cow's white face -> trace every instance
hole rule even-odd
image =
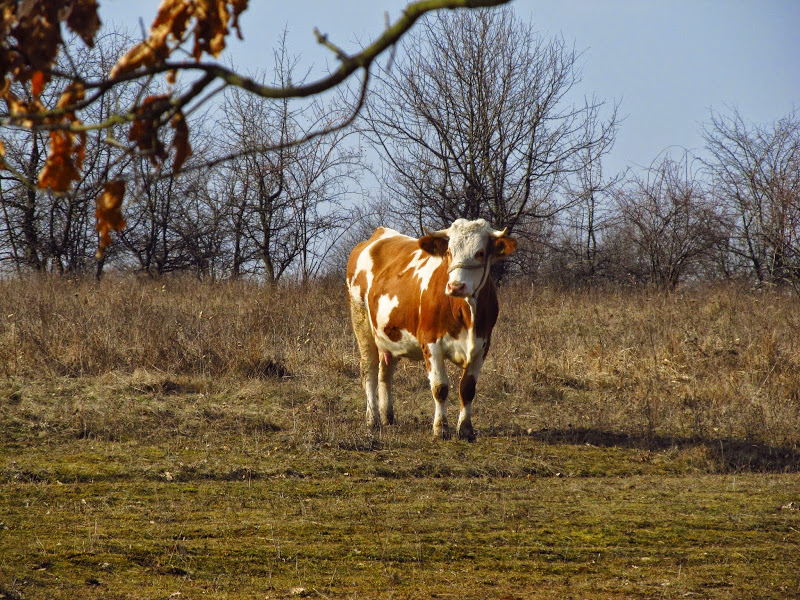
[[[447,295],[457,297],[472,297],[477,295],[488,280],[492,261],[503,258],[513,252],[516,247],[516,239],[506,236],[506,231],[495,231],[482,219],[471,221],[459,218],[447,229],[420,238],[420,247],[427,252],[439,256],[445,256],[448,269],[448,282],[444,291]]]

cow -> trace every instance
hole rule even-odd
[[[347,268],[347,288],[353,329],[359,345],[362,382],[366,393],[366,419],[369,426],[376,428],[394,423],[392,380],[399,359],[424,360],[434,401],[433,435],[444,440],[450,436],[446,413],[449,382],[445,367],[446,358],[463,369],[459,387],[461,405],[456,432],[458,439],[474,441],[475,435],[471,420],[471,408],[478,376],[489,349],[492,330],[498,317],[498,301],[490,270],[493,263],[515,252],[517,241],[505,231],[496,231],[482,219],[472,221],[457,219],[449,228],[415,239],[388,228],[378,227],[369,239],[356,245],[350,255]]]

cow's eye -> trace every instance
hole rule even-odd
[[[485,257],[485,253],[482,249],[475,254],[475,258],[478,260],[483,260]]]

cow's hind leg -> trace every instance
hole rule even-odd
[[[363,303],[351,298],[350,303],[352,326],[358,342],[360,354],[360,367],[362,382],[366,396],[366,417],[367,425],[374,428],[380,428],[380,416],[378,406],[379,353],[373,335],[368,313],[366,307]]]
[[[393,376],[399,359],[393,356],[388,352],[380,353],[378,394],[381,422],[382,425],[389,425],[394,423],[394,419],[392,390]]]

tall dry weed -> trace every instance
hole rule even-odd
[[[243,282],[205,284],[189,279],[168,279],[157,282],[135,278],[107,279],[98,284],[91,281],[72,281],[46,277],[0,282],[0,308],[3,318],[0,328],[0,373],[8,377],[95,376],[111,371],[151,370],[171,374],[188,374],[204,377],[288,377],[296,374],[315,373],[334,366],[350,373],[354,367],[343,290],[325,283],[306,287],[272,287]]]
[[[754,441],[776,447],[798,447],[800,437],[800,303],[796,297],[726,285],[668,295],[638,291],[563,291],[519,284],[500,289],[501,312],[489,356],[478,383],[475,422],[485,434],[585,435],[588,442],[619,435],[652,443],[702,439]],[[133,278],[108,278],[101,283],[45,278],[0,281],[0,373],[9,381],[41,381],[54,378],[101,378],[113,373],[129,376],[161,393],[177,380],[183,390],[192,381],[233,381],[232,389],[244,389],[248,380],[269,381],[285,388],[284,422],[315,410],[321,415],[308,438],[327,443],[346,429],[342,420],[362,422],[357,349],[351,331],[343,284],[335,281],[303,286],[269,287],[246,282],[205,283],[179,278],[156,282]],[[420,365],[402,362],[396,377],[396,415],[401,424],[417,423],[427,431],[433,409],[426,377]],[[16,392],[7,385],[9,402]]]
[[[567,430],[576,428],[634,433],[651,438],[658,436],[693,438],[754,438],[781,445],[800,436],[800,303],[796,297],[723,285],[671,295],[637,291],[589,291],[567,292],[518,285],[506,288],[502,296],[501,320],[496,331],[493,359],[487,365],[485,381],[490,381],[495,395],[508,397],[514,411],[536,427]]]

